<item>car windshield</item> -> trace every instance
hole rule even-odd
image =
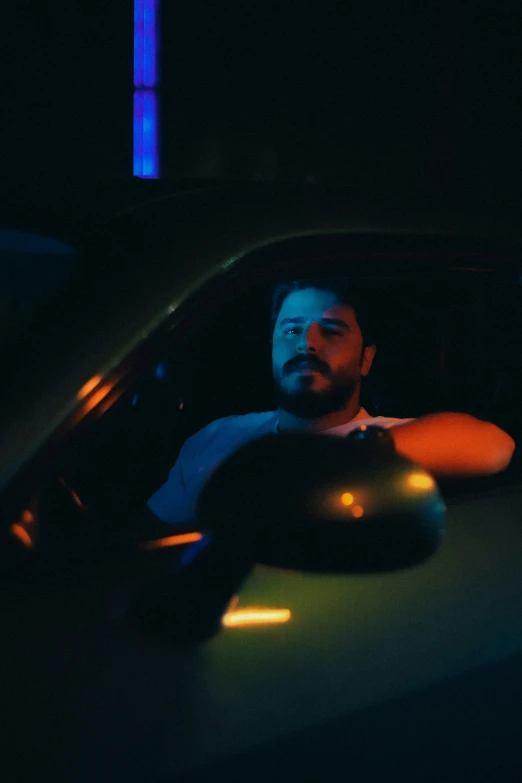
[[[0,347],[4,347],[18,337],[42,308],[50,303],[52,299],[68,282],[78,266],[78,256],[72,247],[52,238],[13,230],[0,229]]]

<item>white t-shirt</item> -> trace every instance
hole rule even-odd
[[[156,516],[166,523],[185,523],[194,520],[198,496],[205,483],[215,468],[242,446],[249,442],[268,434],[277,432],[278,411],[265,412],[226,417],[214,421],[186,440],[171,471],[167,480],[148,501],[148,506]],[[365,424],[388,428],[413,420],[384,417],[372,417],[362,407],[358,414],[349,422],[319,433],[343,436]]]

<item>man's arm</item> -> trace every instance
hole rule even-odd
[[[448,412],[431,414],[400,426],[393,427],[389,431],[393,438],[397,452],[419,464],[439,478],[489,475],[505,470],[510,463],[516,444],[508,434],[494,424],[480,420],[466,414]]]

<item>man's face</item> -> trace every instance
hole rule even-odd
[[[363,351],[363,339],[354,311],[350,306],[340,303],[333,292],[311,288],[291,292],[284,301],[277,319],[273,335],[272,362],[275,394],[279,408],[301,418],[311,419],[337,412],[346,407],[355,394],[359,396],[360,378],[369,372],[375,352],[375,346],[368,347]]]

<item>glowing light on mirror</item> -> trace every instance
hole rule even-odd
[[[21,521],[25,524],[33,524],[35,521],[34,514],[28,509],[24,509],[21,516]]]
[[[13,535],[20,540],[25,547],[29,549],[33,547],[33,541],[31,537],[25,528],[21,524],[15,523],[11,526],[10,530]]]
[[[411,473],[408,477],[408,483],[412,488],[421,489],[430,489],[435,486],[435,482],[432,477],[425,473]]]
[[[79,400],[83,399],[100,384],[102,380],[101,376],[96,375],[84,384],[78,392],[77,397]]]
[[[346,492],[341,495],[341,501],[343,505],[347,506],[351,506],[354,501],[354,495],[348,492]]]
[[[354,505],[351,509],[351,510],[353,517],[357,518],[361,518],[364,514],[364,509],[362,506],[358,505]]]
[[[280,624],[288,622],[291,618],[291,611],[287,609],[251,608],[247,608],[239,610],[230,611],[225,614],[222,620],[222,625],[229,628],[250,625],[275,624]]]
[[[147,541],[140,544],[140,547],[145,550],[150,550],[176,546],[200,541],[203,537],[202,533],[194,532],[195,533],[180,534]]]

